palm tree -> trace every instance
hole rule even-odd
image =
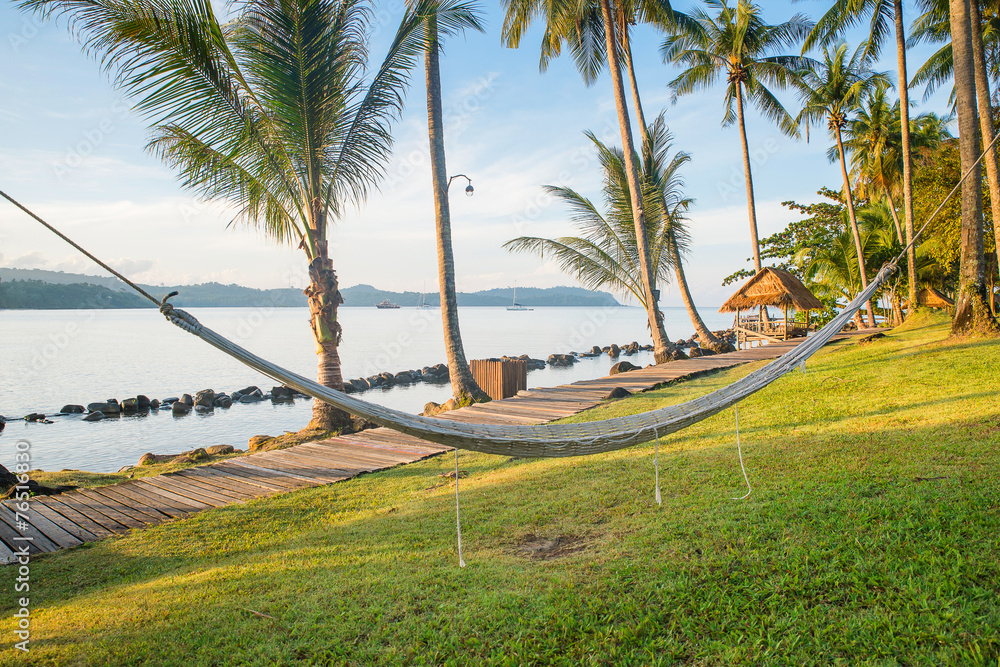
[[[552,239],[533,237],[519,237],[508,242],[503,246],[513,252],[532,252],[553,257],[563,270],[571,274],[585,286],[594,289],[603,287],[631,295],[641,304],[647,296],[641,280],[638,248],[635,235],[624,153],[620,149],[608,147],[588,131],[587,136],[594,142],[604,173],[604,198],[608,212],[603,215],[593,202],[573,189],[548,185],[545,190],[560,199],[571,209],[571,219],[582,232],[583,236]],[[685,213],[693,201],[682,193],[683,182],[679,170],[692,158],[685,152],[672,153],[672,139],[661,114],[648,129],[650,140],[644,145],[642,179],[647,213],[646,230],[654,267],[654,286],[669,281],[671,273],[683,280],[683,269],[677,266],[689,243]],[[719,351],[726,349],[726,343],[712,345],[703,324],[699,336],[704,346]]]
[[[28,0],[21,6],[47,16],[65,15],[88,49],[101,55],[103,65],[115,74],[115,83],[136,99],[137,109],[152,120],[151,150],[179,173],[183,185],[207,198],[228,200],[237,210],[235,221],[258,228],[276,241],[302,248],[308,260],[310,323],[317,348],[319,382],[338,390],[343,386],[338,348],[342,333],[336,314],[342,299],[328,249],[328,226],[350,203],[360,203],[380,178],[391,149],[391,123],[402,108],[402,88],[423,44],[419,30],[433,3],[424,0],[407,12],[383,61],[370,71],[367,39],[372,10],[363,0],[246,0],[231,23],[220,25],[210,3],[179,0],[120,2],[113,0]],[[350,424],[347,414],[317,400],[309,427],[327,430]]]
[[[894,195],[901,180],[901,165],[902,161],[898,102],[889,105],[885,88],[878,88],[866,95],[843,130],[843,144],[847,153],[851,156],[851,172],[859,196],[872,200],[882,196],[886,199],[897,233],[898,240],[903,243],[903,230],[896,211]],[[827,153],[832,162],[838,159],[837,150],[835,146]]]
[[[658,307],[659,294],[654,288],[653,265],[646,233],[646,219],[630,119],[624,89],[618,32],[611,0],[597,0],[602,24],[605,52],[610,71],[623,147],[636,239],[639,255],[640,274],[645,294],[643,301],[654,342],[654,358],[658,364],[669,360],[671,344],[664,329],[662,315]],[[566,27],[585,14],[580,8],[580,4],[571,0],[503,0],[506,11],[504,26],[504,39],[509,46],[516,46],[531,20],[540,14],[546,17],[546,40],[543,44],[542,64],[546,63],[546,45],[561,45],[566,38]],[[591,11],[589,23],[581,21],[579,34],[586,33],[593,42],[598,35],[593,22],[597,12]],[[586,63],[583,68],[585,81],[588,76]],[[595,48],[590,49],[584,52],[595,53]]]
[[[838,40],[845,30],[867,21],[868,38],[865,44],[865,61],[876,60],[889,33],[889,21],[892,20],[895,33],[898,80],[897,88],[900,96],[903,187],[903,205],[907,244],[914,236],[912,181],[913,164],[911,146],[907,67],[902,0],[836,0],[834,4],[819,21],[803,45],[803,53],[819,44],[827,44]],[[916,256],[914,247],[909,249],[907,259],[910,290],[910,303],[916,303]]]
[[[436,12],[426,18],[425,69],[430,155],[435,213],[440,299],[445,346],[451,386],[456,402],[460,405],[489,400],[489,396],[480,388],[473,377],[464,353],[459,324],[448,194],[449,181],[446,168],[444,141],[444,129],[439,58],[439,16]],[[470,28],[483,31],[477,12],[471,5],[453,3],[441,14],[451,21],[444,26],[446,34]]]
[[[1000,170],[996,148],[992,143],[995,136],[993,121],[995,116],[990,87],[990,74],[986,56],[987,46],[994,54],[993,63],[994,69],[997,64],[995,55],[1000,41],[1000,16],[994,7],[989,18],[985,22],[978,2],[971,2],[969,6],[969,16],[972,27],[971,42],[980,130],[987,153],[983,161],[986,167],[998,263],[1000,263]],[[928,96],[939,85],[953,76],[954,66],[950,30],[951,30],[948,4],[945,0],[921,0],[925,13],[918,18],[910,42],[946,42],[915,74],[914,83],[925,83]]]
[[[844,184],[844,195],[860,266],[860,277],[863,289],[868,283],[848,171],[842,133],[848,122],[848,116],[857,107],[864,96],[880,88],[887,88],[890,84],[885,74],[873,71],[865,64],[863,48],[858,49],[848,57],[848,44],[840,43],[832,52],[824,45],[822,62],[802,70],[799,86],[804,105],[798,116],[798,122],[807,126],[824,120],[835,141],[838,150]],[[870,300],[868,306],[868,326],[875,327],[874,311]]]
[[[803,16],[798,14],[778,26],[764,23],[760,8],[747,0],[737,0],[736,7],[730,7],[727,0],[705,0],[705,4],[716,12],[713,16],[700,7],[689,14],[691,20],[677,23],[676,33],[664,41],[661,51],[665,61],[687,65],[687,69],[669,84],[678,96],[709,88],[725,73],[726,81],[724,128],[738,121],[742,145],[751,238],[755,270],[760,271],[761,265],[751,167],[745,125],[744,99],[748,101],[787,134],[797,136],[798,132],[795,121],[767,86],[782,90],[793,80],[806,61],[803,57],[787,55],[771,55],[778,49],[792,46],[808,34],[813,25]]]
[[[976,104],[976,91],[971,14],[968,0],[950,0],[950,21],[952,37],[955,89],[959,128],[959,142],[962,173],[973,172],[962,184],[962,239],[959,272],[959,288],[956,300],[952,328],[953,334],[997,334],[1000,330],[992,314],[986,291],[981,190],[982,184],[981,169],[977,161],[980,141]]]

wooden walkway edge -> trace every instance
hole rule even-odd
[[[0,563],[14,563],[26,544],[30,554],[49,553],[184,517],[200,511],[350,479],[358,475],[418,461],[452,449],[385,428],[379,428],[268,452],[256,453],[162,475],[131,480],[109,486],[77,490],[54,496],[36,496],[27,501],[27,511],[14,500],[0,502]],[[668,382],[710,371],[778,357],[806,339],[797,339],[721,355],[695,358],[556,387],[522,390],[514,397],[448,412],[438,418],[470,423],[494,423],[539,424],[575,414],[599,404],[613,388],[622,387],[634,393]],[[834,340],[875,331],[864,330],[836,336]]]

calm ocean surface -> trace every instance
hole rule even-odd
[[[166,322],[156,310],[26,311],[0,311],[0,415],[15,419],[32,412],[54,413],[66,403],[82,404],[143,394],[160,399],[209,388],[230,393],[248,385],[258,385],[265,393],[276,383]],[[76,416],[56,417],[53,424],[10,422],[0,437],[0,465],[12,466],[15,441],[22,438],[31,441],[32,467],[51,471],[70,467],[104,473],[134,464],[144,452],[174,453],[223,443],[244,449],[251,435],[277,435],[304,427],[311,414],[311,400],[299,400],[292,404],[259,403],[215,410],[214,414],[174,418],[169,411],[89,423]],[[544,360],[549,354],[588,350],[594,345],[650,343],[644,311],[637,307],[597,308],[539,308],[525,312],[509,312],[502,308],[470,307],[461,309],[461,328],[468,359],[526,354]],[[396,372],[446,362],[439,309],[342,308],[339,315],[345,332],[340,350],[346,380],[385,371]],[[315,377],[315,357],[306,308],[204,308],[190,310],[202,323],[266,359],[309,377]],[[356,396],[401,410],[418,413],[428,401],[444,402],[450,395],[449,385],[422,384],[371,391]],[[606,375],[613,362],[604,356],[582,360],[573,367],[529,371],[528,387],[552,386]],[[666,308],[665,313],[669,338],[689,338],[693,330],[683,308]],[[733,318],[707,309],[702,314],[710,329],[730,327]],[[652,354],[644,352],[627,359],[638,365],[652,364]]]

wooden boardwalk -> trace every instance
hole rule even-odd
[[[0,563],[11,563],[26,544],[31,554],[52,552],[187,516],[204,510],[349,479],[363,473],[378,471],[439,454],[452,449],[384,428],[379,428],[275,451],[256,453],[166,474],[90,489],[81,489],[54,496],[38,496],[29,500],[27,512],[19,512],[15,501],[0,502]],[[696,358],[556,387],[528,389],[511,398],[473,406],[443,414],[439,418],[463,422],[537,424],[572,415],[599,404],[613,388],[622,387],[634,393],[662,383],[708,371],[778,357],[804,340],[798,339],[722,355]]]

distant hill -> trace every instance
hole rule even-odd
[[[0,285],[0,309],[123,309],[153,307],[147,300],[131,292],[116,291],[103,286],[83,283],[61,284],[46,283],[38,280],[4,280]]]
[[[153,306],[115,278],[33,269],[0,268],[0,308],[54,309],[61,308],[131,308]],[[305,295],[297,288],[281,288],[264,290],[212,282],[194,285],[170,286],[139,285],[158,298],[174,290],[180,292],[171,302],[180,307],[305,307],[307,303]],[[611,294],[575,287],[564,286],[549,288],[518,287],[517,302],[526,307],[561,306],[580,306],[599,307],[620,305]],[[346,307],[370,307],[386,299],[403,307],[416,307],[421,300],[418,292],[393,292],[381,290],[366,284],[341,289]],[[458,293],[459,306],[510,306],[513,298],[513,288],[497,288],[473,293]],[[424,303],[436,307],[440,305],[437,291],[425,295]],[[7,302],[3,294],[9,294],[11,301]],[[21,283],[31,283],[31,288]]]

